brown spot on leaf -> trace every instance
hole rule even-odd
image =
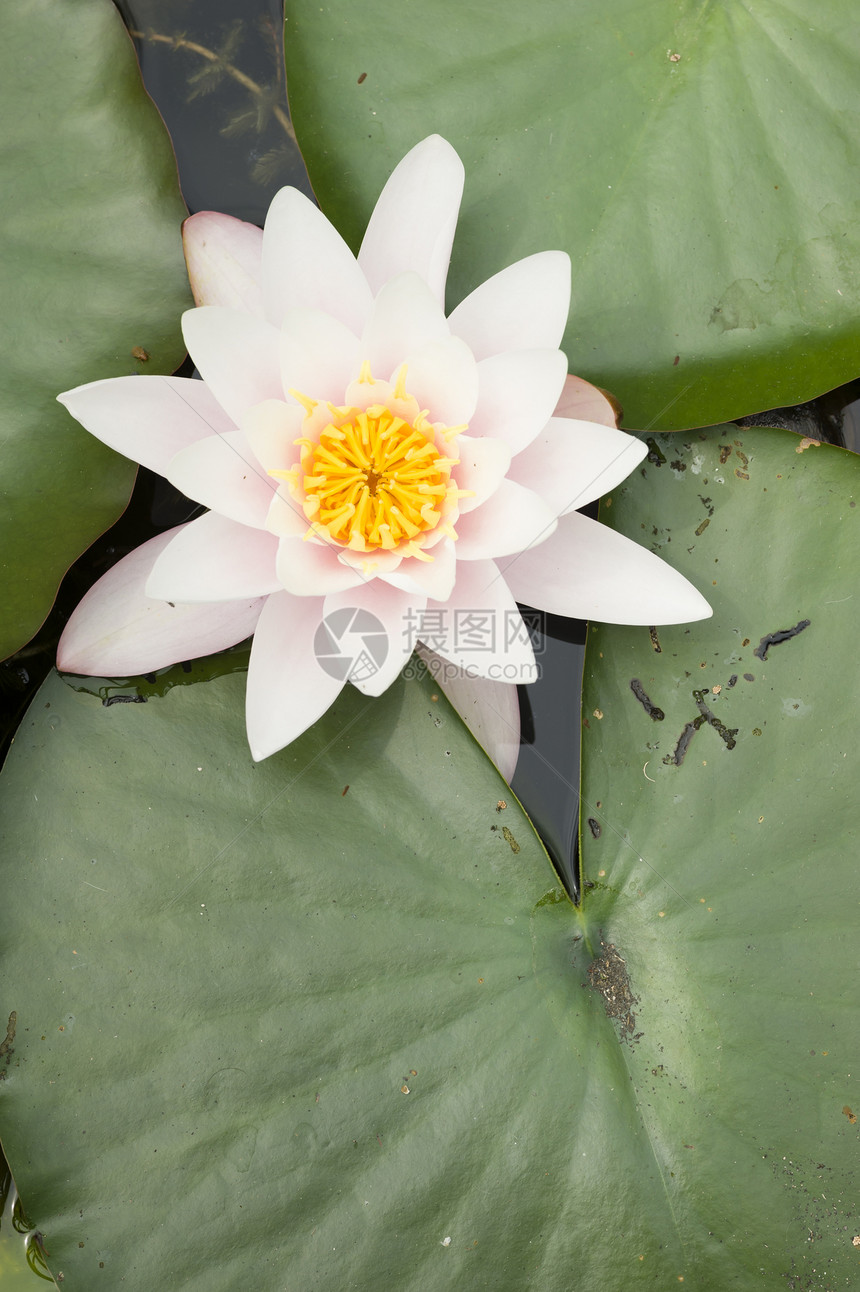
[[[9,1067],[14,1050],[14,1043],[17,1021],[17,1012],[13,1010],[10,1014],[8,1020],[5,1039],[0,1044],[0,1058],[5,1058],[5,1066]],[[0,1071],[0,1080],[5,1079],[5,1071]]]
[[[619,1026],[619,1040],[626,1041],[633,1037],[636,1021],[634,1010],[639,1001],[632,993],[626,963],[613,943],[606,943],[601,939],[601,954],[592,961],[587,970],[590,988],[603,996],[606,1015]]]

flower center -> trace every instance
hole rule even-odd
[[[463,494],[451,480],[451,470],[460,459],[447,456],[436,444],[452,438],[466,427],[448,428],[428,421],[427,413],[405,389],[405,367],[401,369],[395,385],[373,379],[366,362],[357,381],[347,393],[361,402],[361,395],[380,394],[386,402],[368,402],[365,407],[326,405],[324,410],[313,400],[295,391],[290,392],[306,407],[308,435],[294,442],[301,447],[301,463],[289,471],[270,471],[288,482],[295,497],[300,498],[311,527],[308,534],[359,552],[399,549],[425,560],[433,559],[423,551],[424,537],[440,526],[455,537],[448,516],[455,512],[457,501]]]
[[[435,526],[441,518],[439,504],[446,496],[452,461],[444,457],[418,427],[381,405],[372,405],[365,410],[337,410],[343,414],[324,429],[305,469],[303,483],[307,501],[318,500],[315,519],[337,543],[360,548],[394,547]]]

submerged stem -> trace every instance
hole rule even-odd
[[[151,31],[146,32],[130,28],[129,33],[133,38],[170,45],[176,49],[186,49],[197,54],[212,63],[219,63],[224,71],[251,94],[261,100],[265,97],[264,89],[245,73],[214,51],[198,43],[179,36],[175,37]],[[294,142],[296,138],[293,126],[286,112],[278,105],[273,105],[272,110],[273,115],[289,138]]]

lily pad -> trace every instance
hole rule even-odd
[[[242,673],[182,685],[181,669],[142,688],[53,676],[36,697],[0,777],[2,1016],[17,1012],[14,1045],[3,1054],[0,1133],[20,1190],[65,1288],[150,1287],[154,1268],[188,1292],[290,1287],[568,1289],[692,1286],[712,1292],[758,1283],[834,1288],[855,1277],[859,1050],[850,991],[856,964],[853,815],[856,684],[845,663],[851,642],[855,457],[781,432],[720,429],[653,441],[652,462],[613,494],[606,515],[660,547],[710,592],[717,612],[712,624],[658,631],[659,654],[647,629],[591,629],[587,660],[584,796],[586,885],[581,910],[571,905],[514,798],[429,679],[399,682],[378,701],[347,689],[331,712],[294,746],[256,765],[244,745]],[[701,715],[694,690],[736,743],[707,720],[696,729],[679,764],[672,757],[685,723]],[[631,678],[665,717],[647,712]],[[752,516],[769,537],[754,548]]]
[[[698,1256],[695,1285],[715,1289],[756,1285],[819,1288],[852,1287],[858,1272],[857,1158],[860,1105],[860,1044],[854,1024],[858,902],[856,891],[858,681],[854,660],[857,628],[858,458],[787,432],[723,426],[684,436],[656,436],[638,475],[603,501],[600,517],[670,560],[696,582],[713,603],[714,617],[703,625],[653,630],[590,626],[583,700],[582,851],[589,927],[615,946],[641,1004],[636,1017],[644,1036],[624,1052],[633,1101],[649,1136],[679,1233]]]
[[[129,497],[135,468],[85,433],[54,399],[61,390],[95,379],[137,372],[172,372],[183,357],[178,318],[190,301],[181,249],[180,226],[185,215],[168,134],[141,84],[133,49],[116,9],[108,0],[78,0],[73,9],[59,0],[20,0],[4,16],[0,102],[4,127],[0,151],[3,196],[0,200],[0,284],[3,301],[0,448],[0,601],[0,659],[31,638],[50,608],[60,580],[71,562],[118,517]]]
[[[626,426],[672,429],[707,424],[810,398],[857,376],[860,327],[855,303],[860,285],[860,143],[851,125],[860,112],[860,31],[837,0],[805,0],[776,7],[767,0],[728,0],[718,5],[640,0],[609,7],[601,0],[503,5],[489,22],[484,8],[370,0],[359,9],[343,0],[318,5],[286,0],[286,53],[292,117],[315,190],[324,210],[355,245],[385,176],[411,145],[437,131],[456,146],[466,164],[467,186],[449,286],[452,306],[483,279],[518,258],[551,246],[567,249],[573,260],[574,303],[564,344],[572,370],[613,391],[624,405]]]

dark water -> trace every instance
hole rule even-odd
[[[283,62],[283,6],[280,0],[251,0],[238,6],[233,0],[115,0],[134,39],[146,88],[159,109],[173,140],[183,195],[190,212],[215,209],[261,225],[272,196],[283,185],[290,184],[311,195],[310,183],[289,124]]]

